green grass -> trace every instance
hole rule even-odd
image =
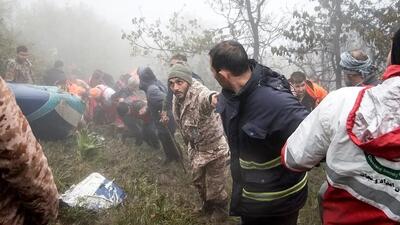
[[[208,218],[201,217],[195,214],[194,209],[199,205],[199,195],[191,183],[190,175],[184,173],[179,164],[162,165],[163,155],[161,150],[153,150],[145,144],[139,147],[130,142],[123,144],[113,131],[96,128],[97,133],[105,134],[105,140],[103,146],[90,150],[90,157],[82,157],[82,145],[77,145],[76,138],[72,137],[68,140],[55,142],[41,142],[53,172],[56,183],[60,193],[64,193],[71,185],[79,182],[93,172],[97,172],[114,181],[126,191],[127,197],[122,205],[114,208],[97,212],[93,212],[78,208],[61,207],[56,225],[99,225],[106,224],[129,225],[190,225],[211,224]],[[324,177],[322,169],[318,168],[310,173],[309,190],[309,198],[305,206],[300,212],[299,225],[309,225],[320,224],[316,194]],[[238,218],[230,218],[225,224],[238,224]]]

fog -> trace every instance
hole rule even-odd
[[[12,57],[12,48],[18,45],[26,45],[30,50],[35,73],[39,76],[57,60],[64,61],[66,73],[77,70],[82,78],[86,78],[97,68],[117,77],[122,74],[132,72],[139,66],[150,66],[163,81],[166,77],[168,59],[173,53],[182,52],[187,54],[189,63],[194,71],[200,74],[211,87],[218,88],[210,75],[207,52],[218,41],[229,39],[236,39],[244,45],[250,56],[287,76],[295,70],[302,70],[315,80],[321,80],[327,88],[336,82],[336,87],[340,87],[340,71],[335,69],[341,51],[359,48],[370,54],[378,68],[384,68],[384,60],[387,49],[387,36],[391,32],[390,27],[399,20],[396,10],[399,2],[394,0],[378,1],[342,1],[340,14],[333,13],[336,3],[330,0],[273,1],[254,0],[246,1],[210,0],[200,1],[192,0],[180,1],[176,0],[166,1],[149,0],[145,1],[105,0],[0,0],[1,8],[1,23],[5,26],[2,30],[2,61],[8,57]],[[249,4],[254,21],[250,17],[244,4]],[[380,20],[379,15],[386,18]]]
[[[47,0],[43,1],[35,0],[23,0],[12,2],[4,1],[8,11],[13,12],[7,20],[15,34],[16,44],[23,44],[29,46],[36,67],[39,73],[52,65],[55,60],[63,60],[66,70],[74,70],[78,69],[83,77],[87,77],[96,69],[100,69],[117,77],[121,74],[130,72],[141,65],[151,66],[161,77],[165,79],[165,70],[164,61],[151,55],[143,56],[138,55],[131,57],[132,49],[128,42],[121,39],[122,32],[132,30],[132,17],[144,17],[150,21],[166,21],[176,12],[188,19],[198,19],[205,28],[214,28],[223,26],[224,18],[215,13],[207,2],[191,0],[183,1],[158,1],[154,0],[144,1],[128,1],[88,0],[84,1],[76,0],[53,1]],[[199,69],[201,73],[208,73],[207,65],[208,61],[204,55],[203,57],[189,58],[189,62],[195,64],[193,67]],[[269,4],[274,8],[287,10],[288,6],[285,1],[278,3]]]

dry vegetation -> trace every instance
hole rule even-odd
[[[93,172],[98,172],[110,179],[114,179],[116,183],[122,187],[127,194],[127,198],[122,205],[115,208],[98,212],[91,212],[83,209],[62,207],[56,224],[97,225],[103,224],[136,225],[183,225],[212,224],[208,219],[195,214],[194,210],[198,203],[198,196],[193,186],[190,185],[190,175],[184,173],[179,164],[162,165],[163,158],[161,150],[153,150],[145,144],[136,147],[133,142],[128,141],[123,143],[112,130],[97,128],[98,133],[104,134],[105,140],[103,147],[85,154],[81,154],[76,142],[76,138],[72,137],[62,142],[42,142],[45,151],[54,174],[56,183],[61,194],[73,184],[77,183]],[[301,212],[298,225],[308,225],[319,224],[317,201],[315,196],[323,177],[323,170],[319,168],[311,172],[309,186],[310,195],[307,203]],[[224,224],[238,224],[238,218],[231,218]]]

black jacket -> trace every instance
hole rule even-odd
[[[233,181],[231,205],[230,210],[231,215],[240,216],[259,217],[280,216],[293,213],[303,206],[307,198],[307,182],[306,173],[296,173],[289,170],[280,165],[280,151],[286,140],[308,114],[306,110],[291,93],[287,80],[281,75],[253,61],[249,61],[252,71],[251,78],[237,95],[227,90],[223,90],[219,98],[217,110],[221,115],[225,132],[228,138],[231,154],[231,169]]]
[[[52,68],[48,70],[47,70],[45,75],[43,79],[45,85],[53,86],[56,85],[57,82],[63,82],[66,80],[66,76],[64,72],[61,69],[57,68]]]

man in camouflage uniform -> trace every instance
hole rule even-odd
[[[193,183],[199,192],[203,204],[201,212],[207,215],[211,215],[212,220],[221,221],[227,218],[227,214],[226,210],[228,197],[225,188],[227,176],[227,167],[226,163],[229,159],[228,146],[223,131],[222,124],[218,113],[213,112],[216,100],[216,92],[211,91],[196,80],[192,78],[192,72],[186,65],[177,64],[172,67],[169,73],[168,80],[169,87],[172,91],[174,95],[172,109],[173,107],[173,114],[185,142],[188,147],[188,155],[190,160]]]
[[[58,212],[58,193],[51,170],[40,145],[33,134],[28,122],[18,106],[14,96],[2,78],[0,78],[0,225],[44,225],[55,220]]]
[[[32,75],[33,77],[32,69],[32,65],[28,58],[29,55],[28,50],[26,46],[18,46],[17,49],[17,55],[15,59],[10,59],[8,62],[6,67],[6,71],[4,77],[5,81],[9,82],[22,83],[33,83]]]

